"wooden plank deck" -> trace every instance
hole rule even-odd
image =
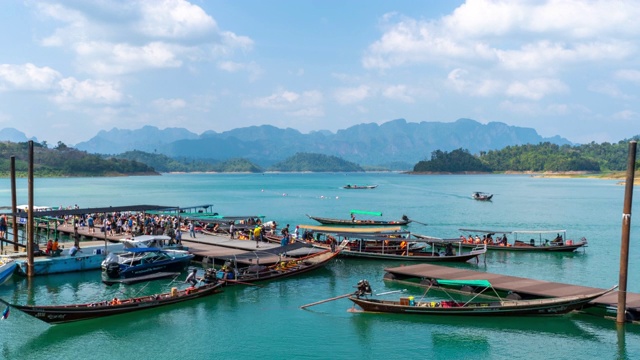
[[[512,276],[489,273],[430,264],[418,264],[384,269],[387,273],[399,278],[443,279],[458,280],[489,280],[496,290],[509,291],[543,297],[556,297],[597,292],[604,289],[560,283],[537,280]],[[618,297],[618,290],[594,300],[593,304],[606,307],[617,307]],[[636,313],[640,312],[640,294],[627,292],[627,309]]]

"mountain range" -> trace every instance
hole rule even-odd
[[[507,146],[548,142],[560,145],[571,144],[567,139],[557,136],[546,138],[539,135],[534,129],[507,125],[500,122],[481,123],[470,119],[460,119],[452,123],[434,122],[410,123],[403,119],[397,119],[379,125],[374,123],[355,125],[333,133],[329,131],[316,131],[306,134],[290,128],[283,129],[268,125],[239,128],[223,132],[207,131],[199,135],[183,128],[167,128],[162,130],[150,125],[136,130],[115,129],[100,132],[88,141],[75,144],[75,148],[91,153],[116,154],[134,150],[164,154],[172,158],[201,159],[220,161],[235,158],[244,158],[262,166],[269,166],[298,153],[316,153],[335,156],[360,165],[381,166],[396,169],[412,168],[418,161],[430,159],[432,151],[448,151],[463,148],[472,153],[501,149]],[[4,129],[0,133],[0,140],[4,140]]]

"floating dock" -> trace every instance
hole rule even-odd
[[[468,280],[488,280],[497,291],[512,292],[529,297],[557,297],[593,293],[604,289],[523,278],[519,277],[489,273],[429,264],[418,264],[385,269],[384,279],[403,283],[407,283],[427,287],[433,279]],[[616,316],[619,291],[615,291],[592,301],[593,305],[607,316]],[[640,321],[640,294],[627,292],[626,311],[628,320],[635,321]]]

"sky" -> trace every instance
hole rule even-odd
[[[221,132],[236,128],[263,125],[297,129],[303,133],[320,130],[335,131],[363,123],[382,123],[401,118],[409,122],[453,122],[460,118],[532,128],[545,137],[560,135],[575,143],[616,142],[640,134],[640,1],[592,1],[584,0],[520,1],[474,0],[463,1],[363,0],[260,0],[3,0],[0,4],[0,128],[15,128],[40,141],[73,145],[93,138],[100,130],[180,127],[199,134],[209,130]]]

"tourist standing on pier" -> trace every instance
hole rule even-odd
[[[254,228],[253,233],[253,235],[256,242],[256,248],[259,248],[259,243],[261,239],[261,233],[262,229],[260,225],[258,225]]]
[[[194,221],[190,221],[189,223],[189,227],[190,237],[195,238],[196,238],[195,227],[195,226],[193,222]]]

